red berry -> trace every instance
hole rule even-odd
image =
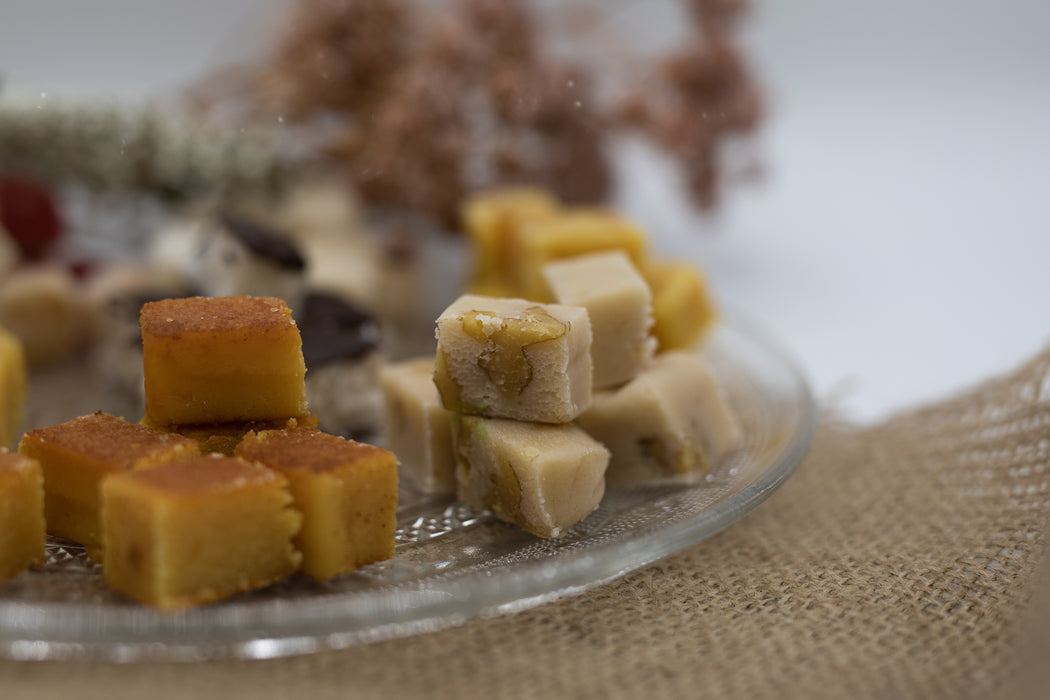
[[[29,178],[17,176],[0,176],[0,225],[6,229],[19,248],[25,260],[38,260],[44,258],[63,233],[63,225],[55,202],[49,190],[42,184]]]

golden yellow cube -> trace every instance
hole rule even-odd
[[[690,263],[662,261],[650,264],[643,272],[653,292],[653,333],[657,339],[659,351],[690,348],[696,344],[707,329],[713,326],[718,317],[716,305],[699,269]]]
[[[21,454],[39,461],[43,471],[45,490],[44,504],[48,532],[82,544],[92,558],[99,559],[102,553],[98,509],[98,488],[103,478],[112,473],[135,470],[197,454],[199,446],[195,440],[159,431],[99,411],[61,424],[28,431],[22,437],[18,450]]]
[[[462,221],[464,229],[472,243],[474,255],[474,275],[471,287],[473,293],[494,296],[514,296],[513,291],[508,284],[508,275],[513,266],[511,256],[512,240],[524,226],[532,222],[548,220],[556,215],[560,208],[558,201],[551,193],[541,189],[524,188],[509,188],[479,193],[467,199],[462,209]]]
[[[114,589],[144,604],[168,610],[216,601],[237,593],[266,586],[294,572],[302,557],[292,543],[301,523],[283,476],[262,466],[219,454],[188,458],[146,470],[113,474],[104,480],[101,490],[101,524],[106,556],[103,568],[104,578]]]
[[[25,403],[27,396],[28,374],[23,344],[14,334],[0,327],[0,447],[11,447],[14,442],[22,423]]]
[[[45,534],[43,496],[43,479],[40,464],[35,460],[9,452],[0,447],[0,583],[11,578],[32,566],[42,564],[45,557]]]
[[[305,367],[299,330],[286,304],[276,297],[233,297],[171,299],[144,304],[140,316],[143,345],[143,361],[147,416],[156,425],[201,424],[280,419],[304,415],[308,412],[305,388]]]
[[[367,564],[391,558],[394,552],[398,479],[396,457],[386,449],[349,440],[313,429],[299,428],[287,430],[264,431],[246,436],[234,452],[238,457],[258,462],[278,471],[288,478],[295,505],[303,514],[303,526],[295,542],[303,553],[301,571],[318,580],[325,580]]]
[[[536,301],[552,301],[540,268],[550,261],[607,250],[622,250],[629,256],[636,267],[643,270],[647,262],[647,238],[643,231],[625,218],[601,209],[577,208],[548,220],[534,222],[528,225],[512,240],[510,255],[515,264],[510,277],[513,287],[513,295]]]

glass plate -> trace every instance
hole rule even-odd
[[[17,659],[196,660],[215,658],[261,659],[309,653],[431,630],[544,603],[614,579],[708,537],[747,514],[773,493],[792,473],[810,445],[816,410],[806,383],[793,364],[759,333],[735,320],[719,325],[700,352],[708,359],[744,429],[744,445],[700,484],[652,486],[627,490],[609,490],[599,508],[559,540],[543,540],[452,501],[403,492],[399,511],[395,558],[321,584],[299,575],[266,589],[216,604],[171,614],[159,613],[130,602],[106,588],[98,568],[76,544],[49,539],[47,563],[0,586],[0,656]]]

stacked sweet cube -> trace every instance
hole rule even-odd
[[[388,368],[383,378],[388,400],[388,440],[395,451],[421,459],[410,476],[427,490],[455,487],[459,499],[546,538],[561,536],[599,504],[606,486],[630,486],[665,479],[696,479],[734,448],[740,432],[703,360],[695,352],[674,349],[696,342],[714,318],[697,273],[679,274],[689,266],[650,262],[644,236],[626,221],[607,212],[591,210],[562,212],[539,192],[527,191],[483,197],[468,206],[466,219],[477,253],[476,288],[489,294],[465,294],[454,302],[437,318],[437,348],[429,387],[423,359]],[[656,307],[678,316],[657,333]],[[662,285],[654,285],[642,270],[658,275],[672,269]],[[440,444],[442,420],[452,425],[445,445]],[[706,301],[697,305],[696,289]]]
[[[89,555],[102,563],[104,577],[116,590],[157,608],[172,609],[209,602],[271,583],[298,570],[321,581],[393,555],[397,497],[397,461],[391,452],[309,428],[300,335],[288,307],[280,299],[265,297],[193,298],[147,303],[141,313],[147,415],[140,425],[101,412],[24,433],[19,448],[22,457],[39,466],[44,481],[43,512],[49,533],[83,544]],[[206,450],[220,444],[226,454]]]

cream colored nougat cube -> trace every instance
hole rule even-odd
[[[560,211],[560,204],[552,194],[542,189],[524,187],[502,189],[474,194],[465,200],[461,213],[464,229],[473,245],[474,255],[474,274],[471,291],[482,294],[499,295],[513,295],[510,279],[517,273],[511,251],[515,245],[514,241],[526,224],[553,219]]]
[[[573,424],[551,425],[455,414],[453,418],[453,437],[457,459],[458,498],[469,505],[490,510],[500,519],[519,526],[540,537],[560,537],[597,507],[604,493],[604,477],[610,454],[602,445]]]
[[[434,379],[445,407],[454,412],[535,422],[562,423],[571,421],[590,404],[592,389],[591,328],[586,309],[554,304],[540,304],[520,299],[463,295],[447,308],[437,320],[437,350]]]
[[[592,406],[577,419],[580,426],[609,449],[612,454],[606,480],[610,487],[627,487],[667,478],[689,481],[708,473],[711,467],[730,453],[740,441],[740,430],[704,360],[697,355],[684,351],[672,351],[657,356],[635,379],[618,389],[596,392]]]
[[[380,382],[384,396],[386,436],[387,446],[398,456],[403,470],[417,487],[428,493],[454,493],[456,489],[455,472],[450,423],[450,413],[442,405],[433,380],[434,359],[428,357],[404,361],[386,366],[380,372]]]
[[[598,389],[621,385],[636,375],[642,365],[654,352],[655,340],[650,334],[652,323],[652,294],[644,278],[624,251],[615,250],[550,262],[541,269],[555,302],[562,304],[587,308],[593,334],[592,353],[594,368],[594,388]]]

